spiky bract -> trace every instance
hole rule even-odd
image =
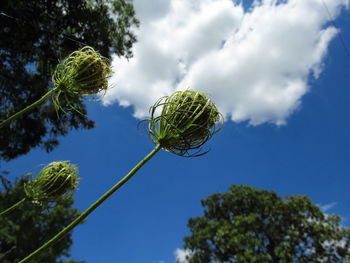
[[[150,109],[151,118],[146,120],[149,124],[148,132],[151,140],[156,144],[160,144],[163,149],[181,156],[190,157],[204,155],[207,151],[202,153],[202,146],[216,133],[222,128],[223,120],[223,116],[218,110],[214,103],[204,94],[191,90],[177,91],[170,96],[166,96],[158,100]],[[161,108],[161,114],[157,116],[158,109]]]
[[[77,186],[79,180],[78,169],[75,165],[69,163],[69,161],[58,161],[56,162],[52,162],[44,167],[40,172],[37,178],[25,185],[25,189],[26,197],[35,203],[40,204],[47,202],[57,201],[60,198],[73,193]]]
[[[112,70],[108,59],[102,56],[91,47],[87,46],[80,50],[72,53],[57,66],[53,76],[53,84],[57,87],[59,87],[56,97],[57,102],[59,95],[63,92],[79,95],[92,95],[102,91],[106,91],[108,88],[108,83],[107,78],[111,76]]]

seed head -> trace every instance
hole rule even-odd
[[[37,178],[25,185],[25,191],[27,198],[38,204],[55,201],[62,197],[73,193],[77,186],[79,179],[78,173],[78,169],[75,165],[67,163],[69,161],[56,161],[58,162],[53,162],[45,166],[40,172]]]
[[[147,120],[149,123],[148,133],[152,141],[156,144],[160,144],[164,150],[168,151],[181,156],[190,157],[203,155],[208,152],[202,152],[202,146],[216,133],[221,130],[223,123],[223,116],[218,110],[214,103],[202,93],[196,92],[192,90],[187,90],[183,91],[177,91],[170,96],[166,96],[158,100],[150,109],[151,118]],[[160,116],[155,116],[159,108],[162,108]]]
[[[91,47],[87,46],[78,51],[73,52],[58,65],[53,75],[53,82],[56,87],[60,87],[58,95],[62,92],[66,92],[81,95],[92,95],[102,91],[106,91],[108,87],[108,83],[107,78],[111,76],[112,70],[108,60],[102,56]]]

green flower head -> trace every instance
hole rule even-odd
[[[46,202],[50,202],[58,200],[60,198],[73,193],[77,186],[79,179],[78,170],[76,166],[72,164],[69,164],[69,161],[58,161],[56,162],[52,162],[44,167],[40,172],[37,178],[25,185],[25,191],[27,198],[31,200],[35,203],[41,204]]]
[[[203,155],[208,152],[202,152],[202,146],[216,133],[221,130],[224,121],[223,116],[218,110],[214,103],[204,94],[191,90],[177,91],[170,96],[166,96],[157,101],[150,109],[151,118],[147,120],[149,123],[148,133],[151,139],[155,144],[159,144],[165,150],[181,156],[190,157]],[[161,112],[159,116],[157,114],[159,108],[161,108]]]
[[[107,78],[111,76],[112,70],[109,61],[92,48],[87,46],[78,51],[73,52],[58,65],[53,75],[53,82],[56,87],[60,87],[60,92],[67,92],[82,95],[92,95],[102,91],[106,91],[108,87],[108,83]]]

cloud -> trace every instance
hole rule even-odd
[[[335,207],[337,203],[335,202],[334,202],[327,204],[323,205],[319,205],[319,209],[320,208],[322,212],[326,213],[334,207]]]
[[[175,255],[175,257],[176,261],[174,262],[181,263],[186,263],[189,261],[186,258],[190,256],[191,256],[191,254],[190,250],[177,248],[174,253]]]
[[[280,125],[285,124],[287,118],[300,106],[303,95],[309,91],[308,81],[311,76],[317,79],[324,68],[323,62],[330,42],[338,32],[336,28],[329,25],[330,17],[321,0],[293,0],[285,1],[271,0],[255,1],[250,9],[245,11],[242,5],[230,0],[157,0],[150,5],[147,0],[134,0],[136,14],[140,17],[141,25],[137,33],[138,41],[133,48],[134,56],[131,60],[115,57],[112,62],[115,73],[110,81],[115,87],[108,91],[102,102],[107,105],[117,102],[123,106],[133,106],[135,118],[144,118],[148,113],[148,109],[158,98],[189,87],[209,94],[227,118],[238,122],[247,120],[252,126],[268,122]],[[342,9],[349,6],[349,0],[323,0],[333,18],[337,17]]]

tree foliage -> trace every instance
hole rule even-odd
[[[110,58],[112,53],[128,58],[132,56],[131,48],[136,39],[132,29],[140,23],[136,18],[132,3],[126,0],[38,0],[34,1],[20,0],[4,0],[0,4],[0,121],[37,100],[52,87],[51,75],[58,62],[70,53],[81,48],[86,45],[91,46],[100,52],[104,56]],[[7,160],[15,158],[30,151],[33,147],[40,146],[45,150],[50,151],[59,144],[58,137],[65,135],[72,129],[90,129],[94,127],[94,122],[86,117],[86,107],[81,97],[76,96],[71,103],[81,114],[68,108],[62,107],[69,114],[62,114],[58,115],[51,100],[48,101],[6,127],[0,129],[0,158]],[[59,105],[65,105],[64,97]]]
[[[188,225],[192,234],[184,238],[185,247],[190,253],[188,262],[193,263],[225,262],[250,263],[281,263],[324,262],[331,263],[350,262],[350,230],[341,226],[339,216],[325,214],[305,196],[289,196],[283,199],[273,192],[261,190],[246,186],[238,186],[232,185],[229,193],[216,193],[203,200],[202,204],[205,209],[203,216],[190,219]]]
[[[44,206],[39,206],[27,201],[9,213],[0,217],[0,262],[5,263],[12,263],[17,262],[29,254],[40,246],[64,227],[68,224],[80,214],[78,210],[71,207],[73,203],[73,197],[59,199],[54,207]],[[24,197],[24,184],[28,182],[30,175],[24,175],[12,185],[4,176],[0,176],[1,183],[0,192],[0,211],[2,211],[19,201]],[[73,242],[70,233],[54,246],[37,257],[36,262],[55,263],[83,263],[72,260],[66,261],[59,258],[65,256],[69,257],[69,249]]]

